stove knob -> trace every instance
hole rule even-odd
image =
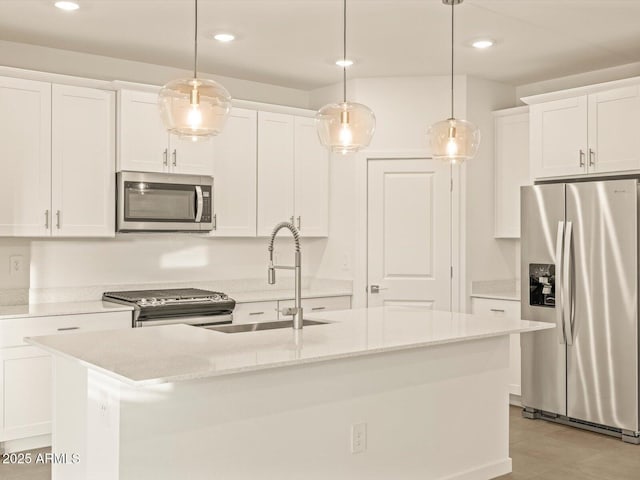
[[[215,301],[219,301],[221,299],[220,295],[216,294],[212,295],[212,300]]]
[[[141,298],[139,301],[140,304],[145,304],[147,303],[147,299],[145,298]]]

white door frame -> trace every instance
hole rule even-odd
[[[356,163],[356,214],[356,252],[354,262],[354,278],[352,304],[354,308],[366,307],[368,303],[368,296],[366,290],[368,283],[368,172],[369,160],[402,159],[431,159],[423,150],[391,150],[387,151],[365,151],[353,156]],[[460,166],[454,165],[452,169],[452,174],[451,235],[452,242],[451,253],[453,272],[451,287],[451,305],[453,311],[466,311],[466,281],[466,270],[464,266],[464,258],[465,246],[464,239],[465,229],[461,221],[464,217],[464,191],[461,187],[464,183],[465,172],[464,165]]]

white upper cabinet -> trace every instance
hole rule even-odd
[[[161,120],[157,100],[157,93],[128,90],[120,90],[119,95],[119,111],[118,170],[144,171],[151,172],[166,172],[169,168],[169,155],[168,134]]]
[[[588,160],[589,172],[605,172],[640,169],[640,136],[637,131],[640,124],[640,86],[632,86],[589,95],[588,99],[589,139],[589,145]]]
[[[603,89],[607,84],[592,87],[584,94],[558,100],[547,101],[531,104],[531,148],[531,164],[534,177],[541,178],[571,176],[586,174],[598,174],[640,170],[640,137],[637,133],[637,126],[640,121],[640,85],[629,84],[630,80],[612,83],[625,85],[618,88]],[[587,90],[586,86],[581,92]]]
[[[213,172],[214,178],[213,201],[214,228],[212,235],[217,236],[256,237],[257,186],[257,111],[238,108],[233,108],[222,133],[214,139],[215,153]]]
[[[302,117],[295,117],[295,140],[294,144],[295,152],[295,195],[294,206],[296,225],[303,236],[328,236],[329,177],[329,154],[319,141],[314,118]]]
[[[300,230],[302,236],[328,236],[329,162],[328,152],[321,146],[316,131],[314,118],[275,113],[259,112],[258,117],[258,222],[257,235],[262,236],[269,235],[276,224],[285,221],[293,222]]]
[[[587,105],[587,97],[583,96],[538,104],[531,106],[530,147],[532,168],[535,178],[566,176],[587,173]]]
[[[518,107],[494,112],[494,150],[495,210],[494,237],[499,238],[518,238],[520,234],[520,187],[531,184],[529,172],[529,116],[528,107]]]
[[[52,202],[52,235],[57,236],[114,236],[115,226],[115,92],[72,86],[52,85]]]
[[[294,213],[294,119],[293,115],[267,112],[258,112],[258,211],[257,232],[258,236],[268,236],[276,224],[285,221],[293,221]]]
[[[0,77],[0,143],[3,149],[2,160],[2,173],[0,177],[0,236],[38,236],[49,235],[51,191],[51,83]]]
[[[124,89],[119,91],[119,125],[118,170],[179,173],[201,175],[212,175],[213,167],[213,141],[209,140],[194,141],[189,138],[181,138],[168,134],[162,122],[157,100],[158,96],[156,92],[129,90]]]

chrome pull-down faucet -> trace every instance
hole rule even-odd
[[[294,292],[295,303],[294,308],[285,310],[287,315],[293,315],[293,329],[303,329],[303,310],[301,304],[301,261],[300,234],[298,230],[292,223],[286,222],[281,222],[275,226],[271,236],[268,248],[269,254],[268,279],[268,283],[272,285],[276,283],[276,269],[295,270],[295,277]],[[295,246],[295,262],[294,266],[288,266],[274,265],[273,260],[274,243],[277,233],[284,228],[289,229],[293,235]]]

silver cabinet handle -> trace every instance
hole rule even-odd
[[[77,330],[80,328],[78,327],[63,327],[61,328],[57,328],[58,331],[66,331]]]
[[[172,153],[172,164],[174,167],[177,166],[177,151],[175,148]]]
[[[297,227],[300,231],[301,227],[301,216],[298,216],[297,219]]]
[[[503,313],[506,311],[503,309],[497,309],[494,308],[490,309],[490,311],[498,313]]]
[[[163,164],[164,166],[168,166],[168,150],[169,149],[165,148],[163,154]]]
[[[585,165],[585,153],[581,148],[579,151],[579,157],[580,167],[584,167]]]
[[[250,312],[249,315],[251,316],[258,315],[262,315],[266,313],[264,311],[260,311],[258,312]]]
[[[61,212],[62,211],[58,210],[56,212],[56,228],[59,229],[61,228]]]
[[[312,307],[311,309],[312,311],[316,311],[325,310],[326,308],[325,306],[322,306],[318,307]]]
[[[294,222],[294,216],[291,216],[290,218],[290,222],[293,226]]]
[[[49,209],[45,210],[45,227],[48,231],[49,228]]]
[[[591,148],[589,148],[589,166],[591,167],[595,166],[595,151]]]
[[[213,216],[212,221],[213,219],[212,226],[213,230],[217,230],[217,214],[213,214]]]

